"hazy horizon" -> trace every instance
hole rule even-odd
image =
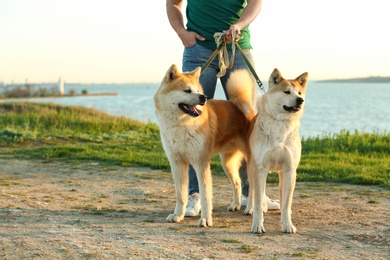
[[[349,78],[345,78],[343,79],[339,78],[320,80],[322,79],[316,80],[309,80],[312,81],[317,82],[321,82],[323,81],[329,83],[333,83],[333,81],[335,81],[334,83],[339,83],[336,81],[347,81],[345,82],[351,81],[351,83],[356,83],[355,80],[378,79],[383,79],[387,80],[385,82],[379,81],[372,81],[368,82],[366,81],[363,83],[390,83],[390,76],[367,76],[369,77]],[[120,85],[137,84],[141,85],[154,84],[160,84],[161,81],[139,82],[70,82],[64,81],[65,84],[72,85],[79,85],[77,84],[84,85]],[[1,81],[0,82],[1,83],[5,85],[23,85],[27,83],[30,84],[57,84],[58,82],[59,81],[53,82],[23,82],[5,83]],[[268,82],[268,78],[266,81],[262,81],[262,82],[267,84]]]

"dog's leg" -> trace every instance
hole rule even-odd
[[[245,211],[244,209],[244,214],[247,215],[253,215],[254,201],[254,191],[253,193],[254,188],[251,188],[256,186],[255,183],[255,176],[257,173],[255,167],[254,162],[250,157],[247,164],[247,172],[249,184],[249,191],[247,205]]]
[[[201,217],[198,222],[198,226],[203,227],[212,226],[212,208],[213,210],[212,201],[212,180],[210,166],[210,161],[208,161],[207,164],[192,164],[195,170],[197,175],[199,185],[199,189],[201,200]]]
[[[171,164],[171,168],[174,181],[176,196],[176,206],[173,214],[170,214],[166,219],[167,222],[180,222],[184,217],[185,213],[185,209],[188,199],[188,164],[181,162],[175,162]]]
[[[253,211],[254,205],[253,207],[254,201],[254,193],[252,188],[249,189],[247,205],[244,211],[244,215],[253,215]],[[250,187],[252,187],[254,186],[250,184]],[[252,183],[254,182],[249,182]]]
[[[291,218],[292,211],[291,210],[292,205],[293,193],[295,188],[296,180],[296,173],[295,169],[286,169],[288,170],[282,172],[281,174],[283,175],[282,181],[281,206],[281,213],[282,231],[286,233],[296,233],[296,228],[293,224]]]
[[[266,194],[265,190],[266,186],[266,181],[268,173],[268,168],[264,167],[264,165],[259,165],[255,167],[258,168],[258,169],[254,177],[254,183],[253,187],[254,191],[254,209],[252,223],[252,233],[264,233],[266,232],[263,225],[264,219],[263,213],[265,209],[264,210],[264,206],[266,202]]]
[[[243,157],[241,153],[237,152],[238,153],[230,154],[232,153],[226,154],[222,154],[220,155],[223,167],[225,172],[229,178],[233,191],[233,199],[232,203],[228,208],[229,211],[236,211],[240,210],[241,206],[241,197],[242,195],[241,180],[239,176],[239,168],[240,168]]]
[[[283,202],[283,175],[282,171],[278,171],[278,175],[279,181],[278,185],[279,193],[279,202],[281,206]]]

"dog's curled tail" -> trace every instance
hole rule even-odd
[[[229,97],[229,101],[231,101],[234,105],[238,107],[241,112],[250,120],[255,116],[255,111],[254,107],[255,99],[255,82],[249,73],[249,71],[244,69],[240,69],[232,72],[229,77],[226,87]]]

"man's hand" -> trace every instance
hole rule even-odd
[[[204,42],[205,38],[198,34],[197,33],[185,30],[182,30],[178,35],[182,42],[185,47],[190,47],[194,45],[195,45],[197,39]]]
[[[235,32],[235,35],[239,34],[241,30],[241,28],[240,28],[235,24],[234,24],[230,26],[229,30],[225,31],[225,42],[228,43],[229,43],[233,41],[233,32]]]

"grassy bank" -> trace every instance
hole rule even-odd
[[[91,109],[80,107],[71,107],[49,104],[23,103],[0,103],[0,154],[11,155],[24,159],[32,158],[50,161],[65,160],[71,163],[76,163],[81,161],[90,162],[97,162],[102,165],[142,166],[158,169],[169,170],[169,164],[161,145],[158,126],[152,123],[145,124],[123,117],[116,117]],[[298,171],[298,181],[326,181],[356,184],[367,184],[382,185],[390,189],[390,133],[358,133],[342,132],[338,134],[305,139],[303,143],[302,159]],[[218,155],[212,161],[212,169],[215,174],[223,174]],[[269,181],[277,181],[277,174],[270,174]]]

